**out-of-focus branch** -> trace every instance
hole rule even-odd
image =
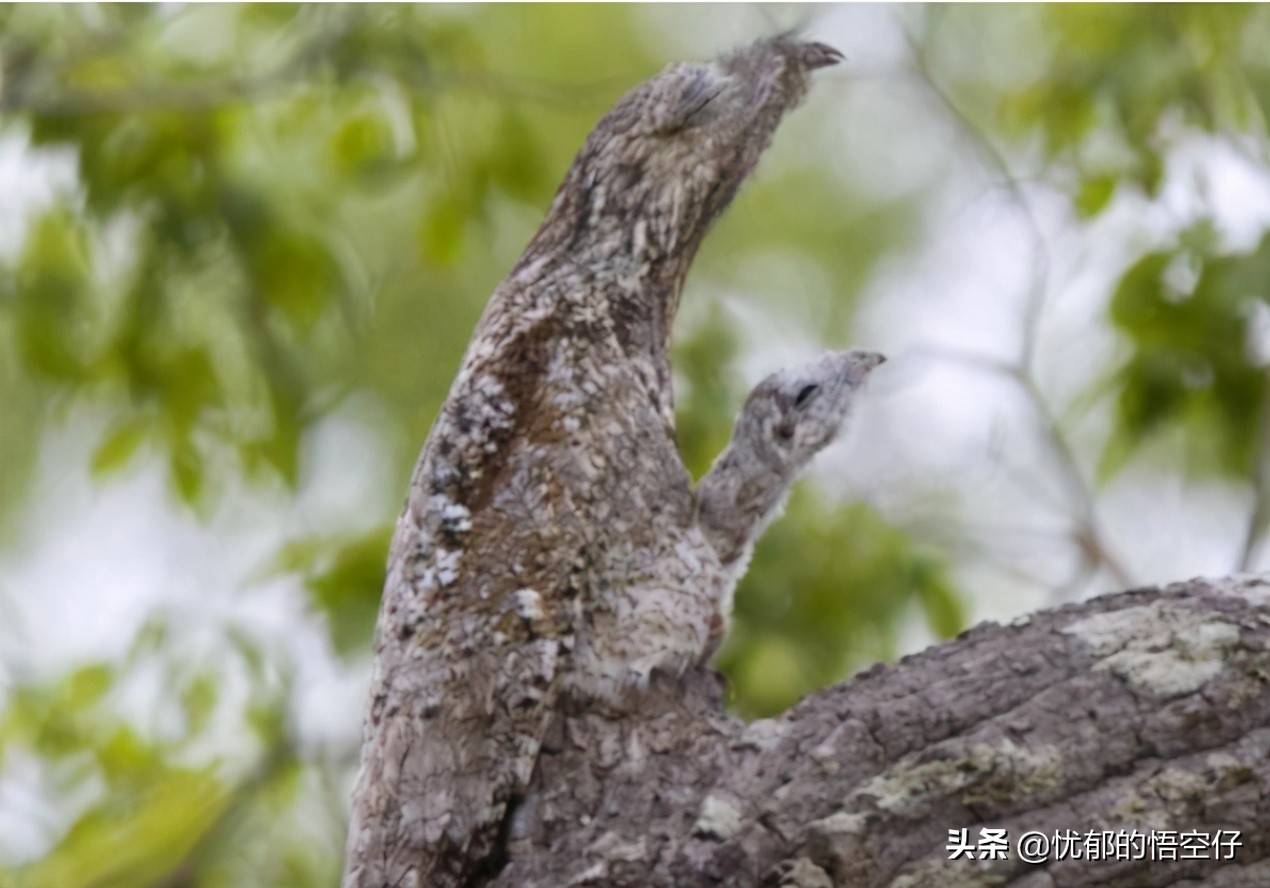
[[[235,102],[270,98],[302,82],[315,60],[306,62],[254,77],[232,77],[179,85],[147,84],[128,89],[74,92],[66,92],[47,98],[0,96],[0,113],[32,113],[49,117],[63,117],[105,113],[133,113],[166,109],[207,110]],[[585,104],[608,88],[606,82],[577,85],[525,79],[489,71],[420,70],[401,77],[404,85],[424,93],[451,91],[478,93],[510,101],[526,101],[541,105],[570,108]]]
[[[1096,511],[1093,491],[1085,479],[1070,443],[1063,433],[1031,374],[1020,372],[1018,379],[1038,417],[1046,439],[1056,453],[1058,463],[1065,475],[1068,489],[1072,492],[1080,514],[1075,517],[1077,525],[1073,534],[1073,540],[1088,560],[1107,569],[1118,585],[1126,587],[1133,585],[1132,577],[1110,547],[1100,526]]]
[[[1018,365],[1029,371],[1034,358],[1040,318],[1043,313],[1049,278],[1050,258],[1042,230],[1020,181],[1011,169],[1004,155],[947,92],[932,73],[922,45],[905,31],[913,62],[913,71],[921,83],[955,124],[960,132],[999,179],[997,184],[1009,194],[1027,228],[1032,245],[1033,258],[1031,279],[1025,304],[1022,348]]]
[[[344,16],[339,27],[329,27],[276,68],[256,75],[214,77],[185,83],[153,82],[100,90],[49,90],[46,95],[28,88],[30,75],[42,64],[37,53],[23,53],[23,47],[0,47],[0,56],[6,57],[0,82],[0,113],[28,113],[51,118],[107,113],[124,114],[168,109],[190,111],[207,110],[235,102],[268,99],[302,83],[327,59],[352,29],[353,16]],[[424,93],[454,91],[479,93],[510,101],[526,101],[549,106],[576,107],[609,94],[617,83],[625,83],[630,78],[617,76],[585,84],[564,84],[522,75],[509,75],[491,71],[432,68],[422,50],[419,59],[409,68],[396,67],[390,72],[407,88]],[[53,64],[54,75],[60,66]]]
[[[66,90],[60,88],[45,95],[30,88],[29,80],[42,64],[47,64],[54,79],[69,66],[68,62],[39,62],[39,53],[19,64],[7,63],[0,81],[0,113],[28,113],[53,118],[108,113],[128,113],[166,109],[203,110],[220,106],[231,102],[265,98],[295,84],[312,71],[346,35],[346,28],[331,28],[322,32],[288,59],[270,71],[250,76],[230,76],[186,83],[154,82],[107,90]],[[10,59],[23,56],[19,48],[5,47]],[[78,61],[83,59],[72,52],[66,55]],[[92,48],[96,43],[90,38],[85,44]]]
[[[1069,516],[1073,523],[1071,541],[1088,567],[1104,567],[1120,587],[1134,585],[1131,576],[1106,539],[1097,519],[1094,494],[1082,471],[1073,448],[1063,432],[1036,379],[1034,367],[1041,318],[1044,310],[1049,283],[1050,259],[1044,235],[1023,187],[1000,149],[989,139],[932,74],[923,43],[904,31],[912,57],[912,72],[988,167],[993,171],[1016,207],[1028,231],[1032,246],[1031,276],[1025,301],[1021,349],[1016,361],[1006,361],[958,349],[933,347],[923,348],[931,356],[1004,377],[1015,382],[1033,410],[1038,426],[1056,461],[1076,514]]]

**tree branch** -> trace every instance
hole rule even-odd
[[[316,35],[290,58],[262,73],[235,76],[212,74],[179,82],[153,80],[122,87],[66,89],[56,78],[71,62],[47,63],[44,70],[37,70],[34,48],[0,46],[0,112],[58,118],[100,114],[129,114],[168,110],[201,112],[238,102],[266,100],[310,83],[315,69],[331,61],[334,50],[349,36],[359,19],[346,15],[339,22]],[[580,84],[474,68],[448,69],[431,66],[426,47],[419,47],[417,60],[407,66],[378,67],[368,63],[362,73],[386,75],[397,79],[404,88],[427,96],[448,91],[490,96],[501,101],[527,103],[571,109],[595,103],[629,80],[629,76],[615,75]],[[45,80],[43,91],[29,89],[31,80]],[[68,58],[80,63],[83,54],[68,53]],[[97,46],[94,40],[84,51]]]
[[[877,666],[843,685],[810,697],[782,717],[745,724],[722,713],[719,679],[707,669],[655,688],[632,713],[579,707],[563,716],[548,741],[527,803],[516,813],[507,846],[508,864],[488,885],[557,888],[564,886],[783,886],[789,888],[960,886],[1245,886],[1270,884],[1270,580],[1233,578],[1135,590],[1047,611],[1008,626],[987,624],[893,666]],[[1020,862],[1013,848],[1007,860],[948,861],[948,830],[1004,827],[1014,839],[1027,830],[1239,830],[1241,843],[1233,860]]]
[[[1027,194],[1004,154],[941,85],[931,69],[927,53],[929,34],[923,42],[904,31],[912,59],[913,74],[1008,193],[1028,233],[1032,248],[1031,273],[1024,299],[1021,352],[1013,362],[1006,362],[957,349],[943,349],[941,357],[990,374],[1002,375],[1016,382],[1036,415],[1038,429],[1051,450],[1077,513],[1069,516],[1073,524],[1070,538],[1085,565],[1091,568],[1104,567],[1118,586],[1132,586],[1133,579],[1121,559],[1115,555],[1097,517],[1096,501],[1075,454],[1037,380],[1035,367],[1040,328],[1048,293],[1051,262],[1044,234]],[[1064,594],[1071,587],[1066,583],[1057,589]]]

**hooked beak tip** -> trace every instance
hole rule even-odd
[[[877,367],[886,362],[886,357],[880,353],[872,352],[862,356],[863,360],[859,360],[851,374],[854,384],[859,385],[863,383]]]
[[[818,42],[810,42],[803,44],[801,56],[804,67],[808,70],[814,70],[835,65],[844,60],[844,56],[839,50],[826,44]]]

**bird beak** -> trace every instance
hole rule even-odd
[[[852,386],[859,386],[874,369],[884,363],[886,359],[884,355],[874,352],[856,352],[853,356],[848,373],[848,380]]]
[[[835,65],[842,61],[844,57],[840,51],[826,44],[818,42],[810,42],[802,44],[800,55],[803,65],[808,71]]]

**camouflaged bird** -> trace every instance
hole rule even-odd
[[[872,371],[886,360],[876,352],[854,350],[829,352],[809,362],[783,369],[764,378],[749,394],[736,421],[730,443],[697,486],[697,523],[725,572],[719,611],[724,620],[730,613],[734,587],[746,569],[754,544],[781,511],[794,481],[820,451],[832,443],[843,428],[857,392]]]
[[[530,780],[542,740],[563,695],[614,701],[647,683],[654,669],[673,675],[704,656],[727,577],[696,522],[691,481],[675,448],[668,338],[686,271],[705,233],[755,165],[782,117],[805,96],[810,72],[842,58],[831,47],[783,36],[760,41],[710,63],[675,63],[627,94],[601,119],[574,161],[538,232],[490,300],[421,455],[393,541],[377,631],[376,658],[348,843],[344,888],[475,885],[497,871],[509,819]]]

